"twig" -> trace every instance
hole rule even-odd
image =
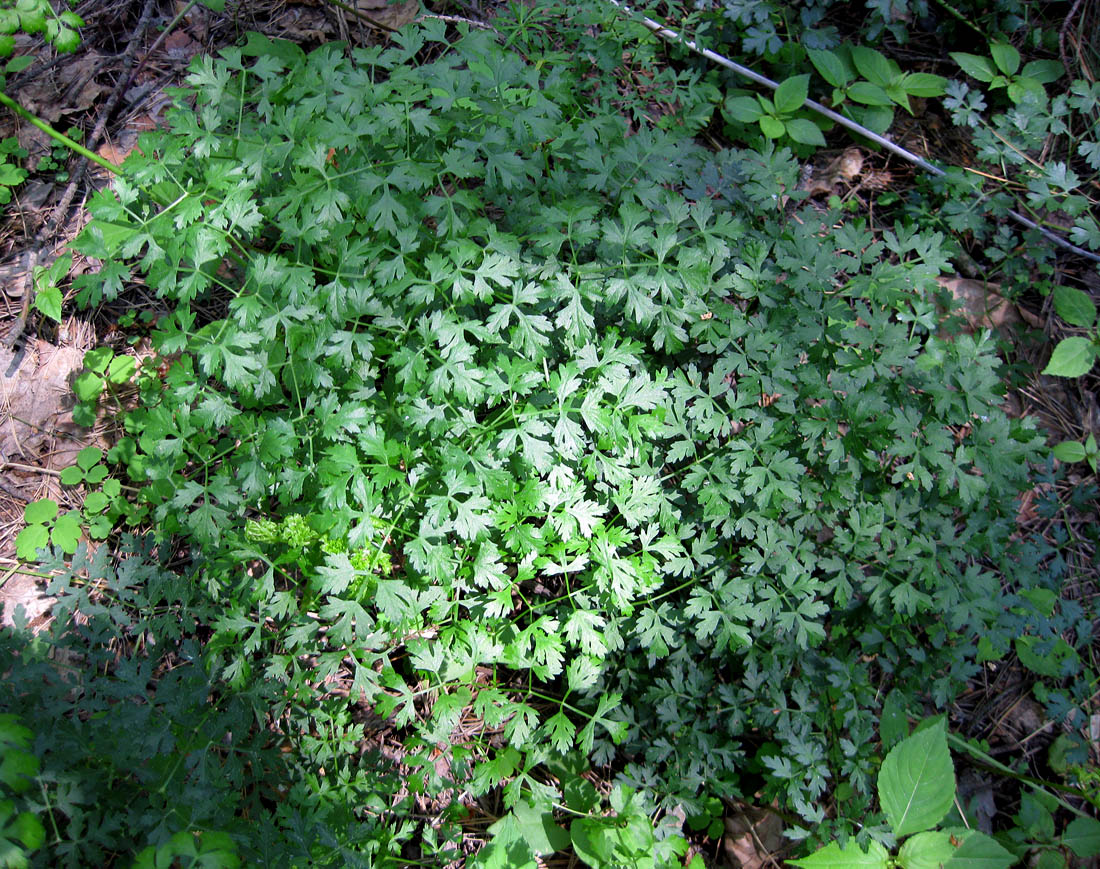
[[[175,29],[181,20],[198,4],[199,0],[190,0],[169,23],[145,53],[137,66],[125,79],[125,85],[121,90],[128,90],[138,74],[143,70],[150,57],[164,42]],[[131,61],[133,54],[132,48],[136,46],[137,39],[141,34],[146,17],[146,13],[151,10],[152,4],[147,0],[146,12],[144,12],[130,43],[131,48],[127,49]]]
[[[773,90],[779,87],[778,83],[711,50],[699,47],[694,40],[688,39],[647,17],[638,14],[619,0],[606,0],[611,4],[636,20],[656,35],[669,42],[680,44],[692,51],[756,83]],[[934,164],[848,118],[808,98],[803,105],[844,127],[872,141],[933,175],[944,176],[946,172]],[[1095,262],[1100,262],[1100,255],[1076,246],[1018,212],[1011,210],[1007,214],[1019,223],[1038,232],[1057,246]]]
[[[1059,46],[1060,58],[1068,76],[1071,68],[1069,56],[1066,46],[1067,36],[1071,28],[1072,23],[1078,12],[1082,4],[1082,0],[1075,0],[1069,11],[1067,12],[1062,25],[1059,31]]]

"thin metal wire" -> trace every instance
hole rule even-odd
[[[696,42],[633,10],[619,0],[606,0],[613,6],[625,13],[661,38],[684,46],[699,55],[732,71],[749,80],[773,90],[778,89],[778,83],[709,49],[701,48]],[[946,174],[943,169],[869,129],[815,101],[806,99],[805,106],[840,125],[872,141],[933,175],[942,176]],[[1092,261],[1100,263],[1100,255],[1074,245],[1015,210],[1009,210],[1008,215],[1025,227],[1038,231],[1045,238],[1060,247]]]

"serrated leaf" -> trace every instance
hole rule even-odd
[[[73,512],[60,517],[51,530],[49,539],[66,553],[71,555],[75,552],[82,532],[81,519],[78,513]]]
[[[1053,299],[1055,310],[1062,319],[1071,325],[1086,328],[1092,327],[1096,323],[1097,315],[1097,309],[1095,304],[1087,293],[1075,288],[1059,285],[1054,288]]]
[[[920,731],[905,739],[891,750],[883,762],[878,779],[879,801],[897,838],[929,829],[940,821],[951,807],[955,789],[954,771],[946,739],[944,722],[942,720],[933,726]]]
[[[989,836],[977,831],[972,831],[962,843],[953,856],[943,865],[943,869],[1007,869],[1017,862],[1017,858]]]
[[[60,323],[62,314],[62,292],[57,286],[50,286],[37,292],[34,301],[34,308],[45,316],[56,322]]]
[[[1074,378],[1082,376],[1090,371],[1096,361],[1097,355],[1096,345],[1088,338],[1076,336],[1061,340],[1054,350],[1043,374]]]
[[[1062,843],[1071,849],[1076,856],[1083,858],[1094,857],[1100,854],[1100,821],[1093,818],[1083,817],[1077,817],[1068,824],[1062,836]]]
[[[843,850],[836,842],[832,842],[807,857],[788,861],[793,865],[803,867],[803,869],[887,869],[890,864],[890,856],[885,847],[876,841],[870,842],[866,852],[862,850],[854,840],[850,840]]]
[[[902,869],[940,869],[954,855],[959,843],[964,840],[969,831],[928,831],[915,834],[903,843],[898,853],[897,864]]]

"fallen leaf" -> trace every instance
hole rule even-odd
[[[357,0],[355,8],[383,26],[396,30],[400,29],[413,21],[419,11],[419,0],[409,0],[399,3],[390,3],[385,0]]]
[[[1017,306],[999,294],[1000,285],[956,276],[954,277],[940,277],[936,280],[952,294],[957,303],[956,308],[964,318],[968,326],[967,331],[972,332],[988,329],[1006,331],[1012,326],[1024,321]]]

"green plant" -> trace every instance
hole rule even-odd
[[[890,750],[883,762],[877,780],[879,802],[888,824],[889,834],[900,846],[894,856],[883,843],[873,840],[867,850],[850,840],[845,844],[833,841],[810,856],[790,862],[805,869],[852,867],[900,867],[906,869],[937,865],[947,869],[958,869],[979,864],[994,869],[1006,869],[1034,851],[1038,867],[1066,867],[1065,855],[1058,849],[1065,846],[1080,858],[1100,855],[1100,821],[1080,815],[1067,825],[1062,835],[1056,837],[1052,811],[1058,804],[1042,792],[1033,791],[1023,794],[1015,827],[997,839],[966,826],[940,827],[955,802],[955,779],[943,718],[928,722]]]
[[[1025,94],[1029,93],[1040,99],[1045,99],[1045,85],[1055,81],[1066,73],[1061,62],[1050,60],[1032,60],[1021,69],[1021,57],[1019,51],[1008,43],[989,43],[990,58],[962,52],[953,52],[949,55],[971,77],[987,85],[992,91],[1003,87],[1012,103],[1022,103]]]
[[[63,294],[58,284],[68,275],[72,265],[72,255],[68,254],[57,258],[50,266],[35,266],[34,273],[34,281],[35,295],[33,304],[34,308],[47,317],[59,323],[61,323]]]
[[[930,73],[903,72],[896,62],[868,46],[843,44],[834,50],[808,49],[809,58],[818,72],[832,88],[831,105],[835,108],[841,107],[857,121],[873,131],[881,134],[888,130],[893,120],[893,106],[898,105],[912,115],[911,97],[927,98],[941,96],[945,93],[947,79]]]
[[[19,147],[18,142],[15,138],[7,138],[0,141],[0,205],[5,205],[11,201],[12,189],[22,183],[27,178],[27,172],[17,161],[26,157],[26,150]]]
[[[233,838],[223,833],[213,832],[197,833],[181,831],[172,836],[168,842],[156,847],[150,846],[138,854],[132,869],[173,869],[178,866],[187,869],[237,869],[241,864]]]
[[[1100,355],[1100,333],[1097,329],[1097,309],[1089,295],[1078,289],[1059,285],[1054,289],[1053,300],[1056,312],[1068,324],[1087,330],[1087,335],[1064,338],[1057,343],[1043,374],[1065,377],[1079,377],[1089,372]],[[1055,445],[1054,455],[1063,462],[1088,462],[1093,471],[1097,472],[1098,450],[1095,434],[1090,433],[1083,442],[1065,441]]]
[[[70,52],[76,49],[80,41],[77,29],[85,24],[77,14],[68,10],[57,12],[47,0],[20,0],[13,2],[6,0],[0,7],[0,57],[9,56],[15,48],[14,33],[19,32],[30,34],[42,33],[46,42],[61,52]]]
[[[1097,328],[1097,308],[1087,293],[1071,287],[1059,286],[1054,289],[1053,300],[1056,312],[1068,324],[1087,330],[1086,336],[1075,336],[1063,339],[1057,344],[1043,373],[1049,375],[1065,377],[1079,377],[1090,371],[1100,354],[1100,332]]]
[[[799,169],[787,151],[704,153],[675,123],[622,136],[626,122],[598,84],[617,70],[589,64],[606,53],[579,30],[575,65],[540,66],[536,32],[516,34],[520,55],[502,51],[488,34],[468,33],[414,71],[409,59],[445,38],[432,28],[404,34],[395,48],[356,52],[354,65],[331,47],[311,55],[253,36],[243,50],[196,63],[190,80],[201,108],[173,113],[174,131],[146,136],[114,193],[97,194],[79,249],[105,265],[77,282],[86,301],[116,298],[132,268],[174,309],[158,323],[156,348],[175,359],[126,420],[130,468],[161,530],[187,539],[223,612],[207,651],[209,666],[238,691],[263,678],[289,694],[308,691],[294,662],[305,653],[334,668],[354,638],[381,636],[408,648],[408,667],[395,668],[381,650],[357,654],[353,688],[422,744],[443,743],[464,707],[503,728],[503,745],[471,748],[471,774],[482,791],[508,784],[525,764],[577,748],[600,763],[627,756],[627,778],[670,804],[738,792],[747,765],[761,771],[767,792],[819,825],[818,799],[831,775],[851,773],[853,813],[866,798],[870,743],[847,735],[864,724],[878,680],[933,684],[942,702],[974,664],[973,644],[999,606],[990,551],[1013,561],[1014,499],[1039,444],[1033,431],[997,411],[997,364],[986,339],[939,340],[933,278],[945,265],[939,239],[901,227],[877,240],[865,226],[802,210],[794,225],[774,205],[794,187]],[[301,549],[260,541],[239,516],[251,510],[278,528],[299,513],[320,537]],[[738,200],[718,206],[691,185],[721,164],[737,174]],[[390,555],[392,572],[352,561],[361,552]],[[824,672],[835,684],[826,703],[807,693]],[[222,315],[202,320],[194,301],[220,298]],[[805,80],[786,86],[782,110],[795,106]]]
[[[70,511],[58,516],[59,506],[53,499],[45,499],[27,504],[24,510],[25,527],[16,536],[16,552],[19,558],[25,561],[36,561],[37,551],[52,543],[71,555],[75,551],[81,534],[81,515],[79,511]]]
[[[122,486],[118,479],[108,477],[108,469],[101,461],[104,451],[90,445],[79,452],[74,465],[61,471],[60,480],[63,485],[70,486],[85,485],[89,487],[80,510],[72,510],[58,516],[59,506],[53,499],[45,499],[27,504],[24,510],[24,520],[27,524],[16,537],[16,554],[25,561],[35,561],[37,551],[51,543],[70,555],[75,551],[81,535],[85,532],[91,539],[102,540],[108,536],[120,516],[132,517],[135,511],[122,495]]]
[[[499,796],[505,809],[480,860],[522,866],[566,844],[591,865],[683,863],[682,817],[714,829],[722,797],[762,794],[792,818],[791,836],[847,834],[869,842],[877,709],[948,703],[978,671],[981,653],[1004,654],[1024,624],[1053,637],[1069,613],[1019,606],[1016,594],[1050,582],[1054,561],[1017,536],[1016,501],[1045,452],[1033,425],[1002,413],[1000,363],[988,335],[943,337],[936,279],[948,266],[944,237],[903,223],[880,231],[846,213],[799,206],[797,161],[776,147],[711,153],[689,138],[706,112],[691,98],[658,126],[646,98],[623,93],[625,56],[615,28],[633,28],[586,5],[529,9],[491,35],[432,21],[367,50],[326,46],[312,53],[254,34],[219,58],[196,59],[170,128],[144,135],[113,189],[97,192],[76,249],[102,263],[73,281],[84,304],[118,300],[138,275],[166,309],[151,337],[159,357],[136,373],[138,406],[120,413],[126,433],[109,452],[157,530],[155,540],[121,540],[122,555],[43,552],[56,621],[38,642],[0,632],[0,696],[15,709],[66,709],[43,723],[44,807],[57,825],[48,853],[87,860],[195,842],[194,831],[224,831],[245,864],[441,865],[458,858],[464,806],[445,795]],[[137,370],[104,348],[87,360],[77,394],[90,407]],[[364,748],[371,709],[400,743],[397,762]],[[609,812],[586,776],[619,771]],[[75,693],[53,661],[88,661]],[[692,76],[667,74],[653,83],[690,98]],[[836,780],[838,815],[826,819],[822,796]],[[438,826],[422,823],[424,799],[439,799]],[[70,475],[85,483],[99,457]]]
[[[104,346],[86,352],[83,361],[83,369],[73,382],[73,392],[77,400],[73,413],[74,422],[80,425],[91,426],[95,423],[99,401],[106,390],[118,401],[117,389],[130,383],[138,372],[137,360],[134,356],[126,354],[116,354],[112,348]],[[147,385],[151,376],[146,373],[141,376],[141,382]]]
[[[797,143],[825,146],[825,140],[818,126],[807,117],[796,117],[795,113],[801,108],[807,98],[809,75],[799,75],[782,82],[771,99],[758,94],[754,97],[734,96],[727,98],[724,104],[724,110],[727,117],[740,123],[758,126],[766,139],[778,139],[786,136]]]

